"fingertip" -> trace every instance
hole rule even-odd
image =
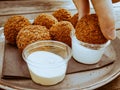
[[[106,39],[110,40],[114,40],[116,37],[116,30],[112,30],[110,31],[109,29],[109,32],[103,32],[103,36],[104,35]]]
[[[108,34],[108,39],[110,40],[114,40],[116,37],[116,32],[117,31],[113,30]]]

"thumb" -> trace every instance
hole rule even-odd
[[[111,18],[99,18],[100,27],[102,32],[106,39],[111,40],[115,39],[116,35],[115,26],[114,20]]]
[[[106,39],[111,40],[115,39],[116,35],[115,26],[115,21],[113,11],[112,5],[112,1],[110,0],[98,0],[100,1],[96,0],[92,0],[93,5],[95,9],[96,13],[98,16],[99,21],[101,30]]]

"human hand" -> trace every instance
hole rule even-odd
[[[98,0],[100,1],[96,0],[91,0],[96,13],[97,14],[100,25],[101,31],[105,37],[106,39],[111,40],[115,39],[116,35],[115,26],[115,20],[113,12],[112,1],[113,1],[115,0],[110,1],[112,0]],[[73,0],[73,1],[75,5],[78,10],[79,19],[80,19],[84,16],[88,14],[89,14],[90,10],[89,4],[89,0]]]

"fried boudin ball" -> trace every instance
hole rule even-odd
[[[35,18],[33,25],[34,24],[35,25],[39,25],[46,26],[46,28],[50,29],[52,25],[58,22],[57,19],[52,15],[43,13],[39,15]]]
[[[35,25],[31,25],[27,26],[21,29],[17,36],[17,40],[16,38],[18,48],[21,52],[27,45],[32,43],[38,40],[50,40],[51,38],[49,32],[49,31],[45,26]]]
[[[71,23],[67,21],[63,21],[59,22],[53,25],[50,29],[50,34],[52,39],[55,40],[63,42],[69,45],[70,47],[71,45],[71,41],[70,34],[72,29],[73,31],[73,27]]]
[[[58,9],[60,10],[55,10],[57,11],[53,12],[53,16],[56,18],[57,18],[58,21],[70,21],[71,17],[72,17],[70,12],[68,10],[64,9]]]
[[[77,13],[75,14],[74,14],[70,21],[74,27],[75,27],[78,21],[78,13]]]
[[[87,15],[80,19],[77,24],[75,28],[76,29],[75,33],[78,40],[89,43],[94,44],[102,44],[106,42],[107,40],[103,35],[100,28],[97,15],[95,14],[90,14],[92,15]]]
[[[16,43],[16,37],[21,28],[23,28],[23,27],[31,24],[28,19],[27,19],[23,16],[19,16],[21,15],[17,16],[13,16],[8,19],[4,26],[4,31],[5,39],[11,44],[15,45]]]

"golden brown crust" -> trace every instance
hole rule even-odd
[[[74,14],[70,20],[70,21],[74,27],[75,27],[78,21],[78,13]]]
[[[57,11],[53,12],[53,16],[56,18],[57,18],[58,21],[70,21],[71,17],[72,17],[70,12],[68,10],[61,8],[63,9],[55,10]]]
[[[73,31],[73,27],[71,23],[67,21],[63,21],[59,22],[53,25],[50,29],[50,34],[53,40],[55,40],[63,42],[69,45],[70,46],[71,46],[71,42],[70,33],[72,29]]]
[[[38,40],[50,40],[51,38],[49,32],[49,31],[45,26],[35,25],[31,25],[27,26],[21,29],[17,36],[16,42],[17,40],[17,45],[20,51],[22,51],[27,45],[32,43]]]
[[[23,27],[31,24],[28,19],[27,19],[23,16],[12,16],[12,18],[11,16],[5,24],[4,27],[4,31],[5,39],[10,43],[15,45],[16,43],[16,37],[21,28],[23,28]]]
[[[112,0],[113,4],[114,3],[120,2],[120,0]]]
[[[77,38],[78,38],[78,40],[89,43],[94,44],[102,44],[106,42],[107,40],[103,35],[100,28],[98,21],[98,18],[96,14],[90,14],[92,15],[87,15],[80,19],[77,24],[75,28],[76,29],[75,33]]]
[[[58,22],[57,20],[53,15],[42,13],[43,14],[39,14],[35,19],[33,24],[35,25],[39,25],[46,26],[46,28],[50,29],[52,25]]]

